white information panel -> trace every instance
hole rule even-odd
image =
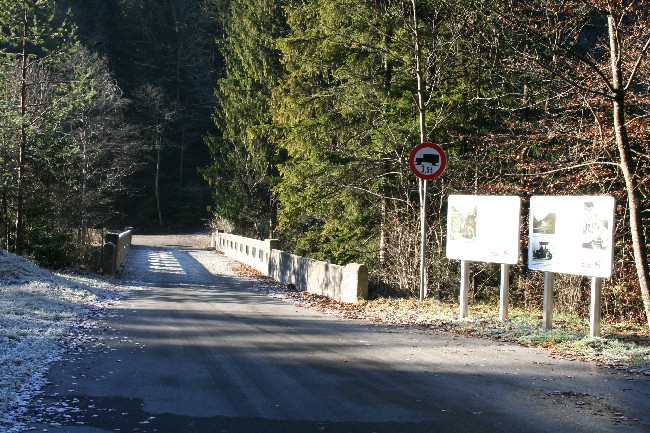
[[[558,273],[565,273],[586,276],[606,278],[610,277],[612,272],[613,248],[614,212],[615,201],[613,197],[605,196],[532,196],[530,204],[528,262],[529,269]]]
[[[451,259],[507,264],[516,264],[519,259],[519,250],[521,202],[520,198],[515,196],[490,196],[452,195],[448,198],[447,235],[446,256]]]

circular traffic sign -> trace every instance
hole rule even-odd
[[[424,180],[431,180],[440,176],[445,169],[447,161],[446,155],[442,148],[437,144],[425,142],[418,145],[411,151],[409,162],[411,170],[415,175]]]

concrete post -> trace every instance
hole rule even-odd
[[[273,265],[272,260],[272,250],[280,250],[280,241],[277,239],[266,239],[265,242],[266,243],[265,247],[266,251],[264,261],[266,264],[266,276],[272,276],[274,263]]]
[[[360,300],[367,299],[369,277],[366,265],[353,263],[345,266],[343,273],[343,278],[341,290],[341,302],[356,303]]]
[[[103,263],[102,268],[105,274],[110,275],[115,275],[117,270],[115,265],[117,260],[116,259],[116,245],[111,242],[106,242],[103,247]]]
[[[116,246],[118,245],[119,239],[119,233],[107,233],[105,237],[105,242],[108,243],[110,242]]]
[[[111,275],[115,275],[119,270],[131,247],[132,233],[130,230],[120,233],[106,233],[104,242],[105,244],[103,254],[105,271]],[[109,258],[111,263],[108,263]]]

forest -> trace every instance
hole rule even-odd
[[[120,229],[130,225],[142,231],[169,229],[178,230],[200,226],[209,215],[210,187],[198,171],[210,157],[203,137],[216,131],[212,118],[215,105],[214,91],[218,68],[222,63],[215,40],[216,20],[199,1],[131,1],[75,0],[63,1],[21,0],[0,2],[1,146],[0,214],[2,247],[23,254],[48,267],[80,266],[97,262],[97,243],[103,229]]]
[[[650,218],[648,109],[650,104],[650,0],[279,0],[143,0],[87,1],[0,0],[0,141],[0,217],[2,246],[53,267],[85,264],[93,259],[92,237],[102,228],[129,225],[139,230],[178,230],[205,225],[256,238],[279,238],[287,251],[340,264],[357,262],[369,265],[373,296],[414,296],[418,288],[421,182],[409,171],[409,151],[425,140],[439,144],[448,155],[445,174],[428,185],[426,273],[429,297],[452,302],[457,295],[459,263],[445,259],[446,199],[450,194],[521,196],[525,216],[532,195],[610,195],[616,199],[615,263],[613,276],[604,283],[603,310],[604,320],[650,321],[650,300],[647,229]],[[525,257],[513,268],[511,302],[526,308],[539,307],[542,273],[527,270]],[[573,276],[557,276],[557,307],[584,316],[589,304],[589,280]],[[471,283],[474,300],[498,297],[499,268],[474,262]],[[525,240],[528,221],[524,218],[520,227]]]

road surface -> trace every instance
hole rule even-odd
[[[49,385],[31,406],[39,421],[29,426],[32,431],[79,433],[125,432],[200,433],[327,433],[564,432],[650,432],[650,383],[647,378],[585,363],[552,358],[543,350],[410,328],[334,318],[309,309],[300,308],[251,289],[253,281],[232,275],[227,257],[179,243],[149,242],[133,248],[122,277],[136,286],[125,299],[104,314],[85,347],[55,364],[48,375]]]

